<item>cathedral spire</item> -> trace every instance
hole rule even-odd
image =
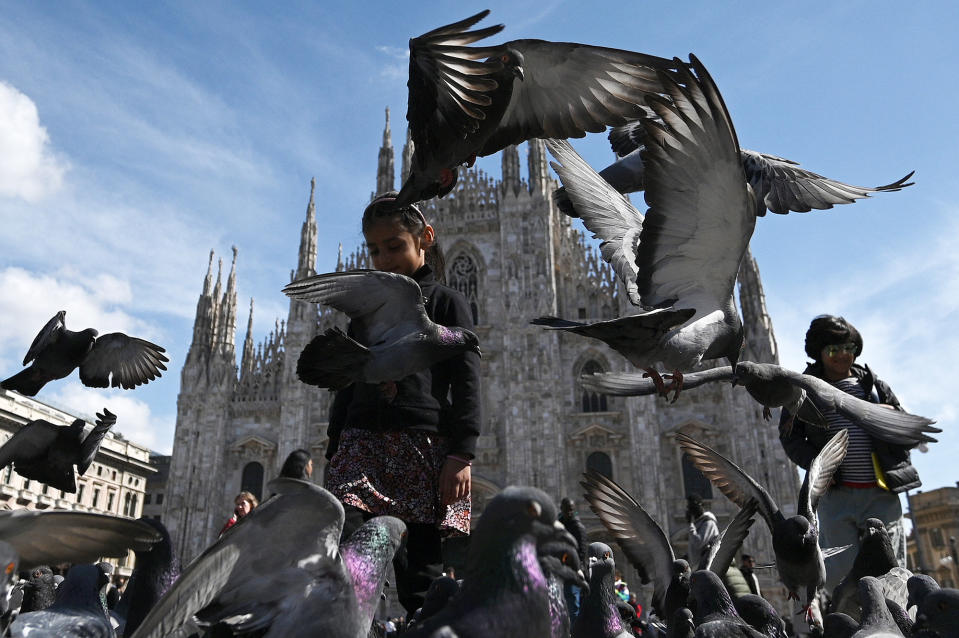
[[[245,379],[253,372],[254,366],[254,347],[252,334],[253,330],[253,322],[254,300],[251,296],[250,302],[250,306],[247,329],[243,347],[241,363],[241,379]]]
[[[545,195],[548,184],[548,166],[547,162],[545,144],[542,139],[535,138],[528,141],[529,150],[528,155],[529,182],[530,192],[533,193],[539,192]]]
[[[211,249],[209,257],[208,268],[204,282],[203,295],[209,296],[211,294],[212,284],[212,267],[214,256],[214,250]]]
[[[236,272],[236,265],[238,250],[236,246],[232,246],[232,262],[227,281],[226,289],[220,301],[220,306],[218,326],[218,341],[223,351],[229,353],[235,352],[236,317],[237,309]]]
[[[376,194],[394,190],[395,177],[394,160],[394,152],[392,142],[392,136],[390,126],[390,114],[388,106],[386,109],[386,122],[383,134],[383,140],[382,145],[379,151],[377,175],[377,181]]]
[[[519,193],[520,183],[519,153],[516,145],[510,145],[502,151],[502,185],[504,192],[511,192],[515,195]]]
[[[212,313],[211,322],[210,347],[214,346],[219,340],[220,328],[220,307],[219,302],[222,292],[222,267],[223,263],[222,258],[218,258],[218,268],[216,281],[211,298]]]
[[[401,175],[401,183],[405,183],[410,174],[412,163],[412,157],[414,149],[414,144],[411,135],[411,131],[408,125],[406,131],[406,140],[402,152]]]
[[[301,279],[316,274],[315,267],[317,252],[317,225],[315,213],[315,178],[311,178],[311,189],[306,218],[302,226],[297,269],[296,274],[296,279]]]
[[[214,307],[212,295],[212,265],[215,251],[211,250],[206,274],[202,291],[197,302],[192,342],[187,357],[188,361],[194,360],[202,354],[207,352],[213,339],[213,319]]]
[[[747,247],[740,267],[739,276],[739,295],[747,350],[745,358],[762,363],[779,363],[778,348],[771,320],[766,307],[764,292],[757,263]]]

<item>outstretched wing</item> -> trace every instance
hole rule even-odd
[[[625,286],[630,300],[635,305],[640,305],[640,298],[636,283],[637,270],[636,255],[643,224],[643,215],[633,207],[628,198],[618,192],[592,169],[571,146],[567,140],[546,140],[546,145],[558,162],[551,162],[553,169],[557,172],[576,211],[595,238],[601,240],[600,249],[603,259],[611,265]]]
[[[711,448],[682,433],[676,434],[677,442],[693,463],[725,496],[742,508],[746,507],[750,500],[754,500],[758,510],[772,530],[775,523],[783,518],[779,507],[772,498],[769,492],[737,465]]]
[[[12,545],[21,557],[21,567],[26,569],[38,565],[64,563],[89,563],[106,556],[114,557],[125,556],[128,550],[145,551],[161,539],[160,534],[152,527],[144,522],[95,513],[64,511],[15,510],[0,512],[0,539]]]
[[[913,171],[891,184],[874,187],[855,186],[827,178],[801,168],[796,162],[771,155],[743,149],[741,155],[746,177],[756,196],[756,216],[764,216],[767,209],[774,213],[807,212],[813,209],[825,210],[839,204],[848,204],[877,192],[898,191],[911,185],[907,180],[913,176]]]
[[[65,328],[65,311],[61,310],[53,317],[49,320],[37,335],[31,345],[23,361],[24,366],[37,357],[40,352],[57,340]]]
[[[44,455],[55,441],[60,431],[60,427],[44,420],[35,420],[26,424],[14,433],[0,448],[0,470],[13,462],[32,461]]]
[[[697,299],[700,306],[704,297],[721,309],[730,298],[740,265],[755,225],[753,196],[746,185],[734,126],[718,89],[706,69],[690,54],[691,66],[682,65],[677,72],[662,72],[660,76],[668,99],[655,95],[647,96],[647,103],[663,121],[646,118],[642,120],[647,140],[642,156],[646,173],[645,199],[649,207],[643,224],[637,260],[639,291],[644,305],[657,306],[669,299],[678,299],[677,305],[685,308],[684,300]]]
[[[83,441],[80,447],[80,456],[77,465],[77,473],[82,476],[93,461],[99,448],[100,444],[112,426],[116,423],[117,417],[108,410],[104,408],[102,413],[97,413],[97,420],[93,428]]]
[[[80,380],[89,387],[120,387],[124,389],[131,389],[160,377],[162,371],[166,370],[164,363],[170,360],[164,355],[165,349],[153,343],[121,333],[110,333],[97,338],[93,346],[79,367]]]
[[[644,114],[642,105],[645,94],[662,92],[656,69],[674,69],[677,62],[654,56],[623,50],[572,43],[528,39],[506,42],[502,48],[520,53],[525,77],[513,79],[512,98],[497,128],[487,140],[479,155],[485,156],[532,138],[558,138],[583,137],[588,132],[603,132],[608,125],[621,125]]]
[[[284,288],[283,292],[292,298],[328,305],[347,314],[351,318],[353,332],[363,345],[371,346],[382,340],[395,328],[405,334],[417,329],[426,329],[431,323],[426,313],[421,289],[414,280],[403,275],[373,270],[352,270],[317,275],[293,282]]]
[[[755,500],[750,500],[734,517],[722,533],[707,550],[704,560],[706,564],[700,566],[700,569],[708,569],[721,577],[724,577],[746,537],[754,521],[757,506]]]
[[[815,526],[817,525],[816,509],[820,498],[828,490],[834,474],[845,457],[848,444],[848,430],[843,429],[830,439],[810,464],[799,495],[799,513],[806,518]]]
[[[673,552],[666,534],[637,501],[612,480],[593,470],[587,470],[581,483],[586,491],[584,496],[593,511],[617,541],[632,564],[640,573],[643,583],[653,582],[654,589],[653,598],[657,607],[662,610],[666,592],[672,577]]]
[[[643,373],[606,372],[582,375],[579,380],[581,386],[587,390],[613,396],[645,396],[658,393],[653,380]],[[735,377],[731,366],[720,366],[683,375],[683,391],[713,382],[730,381]]]

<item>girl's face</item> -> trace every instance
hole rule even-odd
[[[413,234],[400,223],[398,218],[385,218],[372,223],[365,232],[365,237],[368,251],[375,269],[410,276],[425,263],[425,250],[434,243],[434,230],[428,224],[420,234]]]

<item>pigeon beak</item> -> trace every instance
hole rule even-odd
[[[525,81],[525,72],[522,66],[517,65],[513,67],[512,71],[514,76],[518,78],[522,81]]]
[[[471,348],[471,351],[476,353],[481,359],[482,357],[482,353],[480,348],[478,345]]]
[[[576,571],[576,584],[583,589],[588,593],[589,591],[589,585],[585,575],[582,569]]]

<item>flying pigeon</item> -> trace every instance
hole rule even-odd
[[[72,566],[57,592],[56,602],[44,610],[20,614],[10,627],[12,638],[115,638],[114,630],[100,597],[101,589],[110,582],[108,575],[97,565],[81,564]]]
[[[807,611],[818,590],[825,582],[824,555],[830,555],[849,547],[821,550],[819,546],[816,512],[818,501],[828,488],[834,473],[845,456],[848,440],[848,431],[842,430],[830,439],[810,465],[799,494],[798,515],[786,518],[767,490],[734,463],[714,450],[681,433],[676,436],[679,445],[698,469],[730,500],[742,507],[753,499],[772,533],[773,547],[781,580],[789,592],[789,598],[800,599],[800,593],[804,587],[803,598]]]
[[[918,607],[916,618],[913,628],[914,635],[924,637],[952,638],[959,635],[959,590],[950,588],[943,588],[938,590],[927,593]]]
[[[10,511],[0,511],[0,539],[10,544],[19,555],[21,567],[29,569],[36,566],[66,563],[85,563],[103,557],[121,557],[127,555],[128,550],[144,551],[160,540],[160,536],[153,527],[143,522],[104,514],[58,510],[42,511],[21,509]]]
[[[762,634],[747,624],[739,615],[719,575],[709,570],[697,570],[690,575],[690,599],[694,601],[694,619],[697,624],[695,636],[699,638],[764,638]]]
[[[353,339],[335,327],[314,338],[303,350],[297,364],[297,375],[303,382],[325,388],[340,389],[358,381],[372,384],[396,381],[458,354],[469,351],[480,353],[477,336],[465,328],[440,326],[427,317],[421,289],[414,280],[403,275],[373,270],[353,270],[316,275],[291,283],[282,291],[292,298],[330,306],[347,314],[352,321]]]
[[[45,420],[39,419],[27,423],[0,447],[0,469],[12,463],[17,473],[26,478],[36,480],[67,493],[76,493],[75,464],[77,474],[82,476],[93,461],[105,435],[116,422],[116,416],[104,407],[103,412],[97,414],[96,424],[85,438],[83,436],[85,421],[77,418],[70,426],[58,426]]]
[[[794,161],[768,154],[740,148],[740,155],[746,179],[756,196],[756,216],[764,216],[767,210],[779,214],[829,209],[836,205],[852,203],[873,193],[898,191],[913,184],[907,180],[913,176],[914,171],[892,183],[875,187],[863,187],[846,184],[803,169]],[[645,131],[640,121],[634,121],[611,129],[608,135],[611,145],[618,158],[614,163],[600,171],[599,175],[620,193],[627,194],[645,189],[645,173],[642,155]],[[572,217],[580,216],[561,187],[556,191],[555,200],[561,210]]]
[[[620,619],[616,603],[617,595],[614,590],[615,562],[611,548],[603,543],[595,542],[590,544],[588,551],[589,594],[584,596],[579,613],[572,625],[571,638],[630,638],[634,635]]]
[[[858,596],[858,585],[861,578],[867,576],[880,577],[899,567],[889,535],[882,521],[875,518],[868,518],[859,534],[859,550],[849,572],[835,588],[832,594],[831,611],[845,613],[857,621],[860,617],[860,602]],[[896,598],[898,603],[905,604],[907,599],[907,584],[908,576],[901,580],[901,590]],[[893,598],[885,592],[884,592],[885,597]]]
[[[628,559],[640,574],[643,584],[653,582],[652,607],[661,619],[671,619],[678,609],[686,606],[689,589],[690,567],[686,560],[676,558],[666,534],[638,502],[611,479],[593,470],[587,470],[581,483],[586,492],[584,496],[593,511],[619,544]],[[703,564],[696,568],[709,569],[720,575],[725,574],[749,530],[756,505],[747,501],[717,540],[704,550]]]
[[[734,366],[739,359],[745,336],[733,296],[734,284],[756,222],[754,195],[745,181],[733,123],[712,78],[694,55],[689,66],[676,59],[679,71],[657,71],[668,99],[650,93],[645,101],[663,121],[643,117],[642,122],[651,140],[644,152],[647,175],[646,204],[650,207],[645,217],[588,166],[566,141],[551,140],[546,143],[557,161],[552,163],[587,226],[601,242],[600,252],[626,286],[629,301],[643,309],[642,314],[594,324],[580,324],[547,318],[533,322],[601,339],[655,379],[662,395],[667,395],[663,380],[653,366],[659,361],[672,372],[671,390],[681,391],[684,374],[704,361],[724,357]],[[631,326],[648,322],[661,324],[660,313],[688,313],[682,324],[661,336],[651,331],[644,334]]]
[[[129,637],[139,626],[142,621],[166,591],[170,589],[179,576],[180,572],[179,561],[174,551],[171,538],[167,529],[160,521],[143,517],[140,521],[154,528],[160,536],[160,540],[149,549],[136,551],[135,567],[125,588],[122,596],[112,615],[118,622],[117,635],[123,638]]]
[[[110,386],[131,389],[160,377],[168,358],[163,354],[164,348],[144,340],[116,332],[98,337],[98,332],[91,328],[78,332],[67,330],[65,326],[65,311],[61,310],[47,323],[34,340],[23,362],[26,369],[0,383],[0,387],[28,396],[35,396],[47,382],[66,377],[79,367],[80,380],[85,386],[103,388]]]
[[[639,53],[582,44],[525,39],[484,47],[466,46],[502,31],[502,25],[468,31],[490,13],[487,9],[467,19],[435,29],[410,41],[409,94],[407,117],[414,148],[410,173],[397,198],[396,207],[448,193],[457,181],[457,166],[533,138],[583,137],[587,132],[602,132],[610,124],[623,124],[645,112],[641,105],[645,93],[660,91],[655,70],[675,67],[674,61]]]

